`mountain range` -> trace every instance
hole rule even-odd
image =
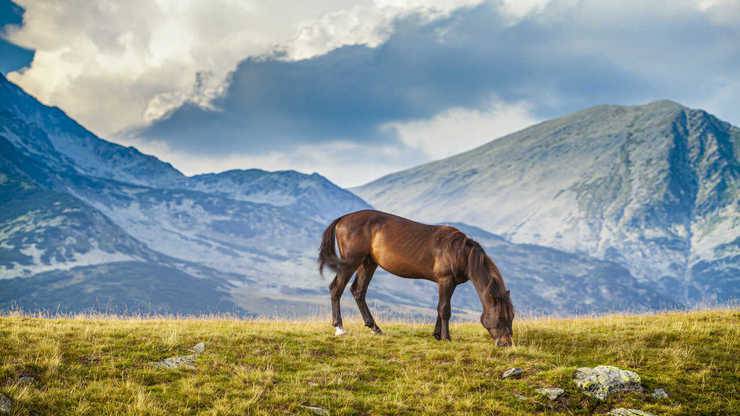
[[[598,107],[532,127],[457,156],[394,174],[352,190],[342,189],[318,174],[253,169],[189,176],[157,158],[97,137],[57,108],[45,106],[0,75],[0,310],[60,312],[171,313],[299,316],[326,312],[329,281],[318,276],[315,259],[321,232],[333,218],[355,210],[377,208],[429,222],[453,224],[480,242],[501,267],[518,310],[524,313],[596,313],[622,310],[643,311],[688,306],[704,301],[731,302],[738,299],[737,156],[738,129],[703,112],[665,101],[637,107]],[[437,289],[429,282],[401,279],[379,272],[367,294],[372,308],[385,315],[424,316],[433,313]],[[454,305],[460,313],[471,313],[480,308],[474,291],[467,285],[455,293]]]

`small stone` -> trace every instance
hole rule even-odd
[[[514,394],[514,396],[517,400],[521,401],[525,401],[529,400],[528,397],[524,396],[520,394]]]
[[[577,369],[574,375],[575,384],[583,390],[585,394],[603,401],[612,393],[622,391],[642,391],[641,381],[639,375],[633,371],[625,370],[612,366],[598,366],[593,368],[584,367]]]
[[[666,399],[669,397],[666,391],[662,388],[657,388],[652,392],[652,397],[657,400]]]
[[[200,342],[190,349],[196,354],[201,354],[205,351],[205,347],[206,345],[204,342]]]
[[[314,406],[309,406],[301,405],[301,407],[317,415],[322,416],[329,416],[330,412],[326,409],[320,407]]]
[[[35,384],[36,380],[34,377],[26,375],[23,375],[19,377],[18,381],[22,384]]]
[[[615,408],[608,413],[609,416],[657,416],[651,413],[639,410],[633,409],[619,408]]]
[[[520,368],[514,367],[516,368],[511,368],[507,370],[503,373],[501,377],[502,379],[513,378],[519,378],[523,374],[523,370]]]
[[[154,366],[159,368],[172,369],[180,368],[195,369],[195,361],[197,354],[192,355],[178,356],[166,358],[161,361],[153,363]]]
[[[550,400],[555,400],[561,396],[563,393],[564,395],[564,390],[560,388],[538,388],[540,389],[536,389],[536,392],[547,397]]]
[[[3,394],[0,394],[0,414],[10,414],[11,412],[13,403],[12,403],[11,399]]]

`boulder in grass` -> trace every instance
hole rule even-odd
[[[666,391],[662,388],[657,388],[652,392],[652,397],[657,400],[667,399],[669,397]]]
[[[301,405],[301,407],[309,411],[314,414],[318,415],[319,416],[329,416],[330,412],[326,409],[316,406],[311,406]]]
[[[26,375],[23,375],[18,378],[18,382],[22,384],[31,385],[35,384],[36,383],[36,379],[34,377]]]
[[[170,369],[184,368],[189,369],[195,369],[195,362],[198,355],[202,354],[205,350],[205,342],[200,342],[190,349],[194,354],[187,355],[170,357],[160,361],[153,363],[154,366],[159,368]]]
[[[641,379],[637,373],[612,366],[598,366],[593,368],[584,367],[577,369],[574,376],[574,380],[577,386],[584,390],[585,394],[603,401],[612,393],[626,391],[642,391]]]
[[[657,416],[651,413],[639,410],[633,409],[619,408],[615,408],[608,413],[609,416]]]
[[[191,355],[179,356],[170,357],[160,361],[153,363],[154,366],[159,368],[168,369],[186,368],[187,369],[195,369],[195,365],[196,353]]]
[[[11,414],[12,406],[13,404],[10,398],[1,393],[0,394],[0,415],[7,415]]]
[[[204,342],[200,342],[195,345],[195,346],[191,348],[191,352],[192,350],[194,354],[202,354],[205,350],[206,345],[205,344]]]
[[[536,392],[542,395],[547,397],[550,400],[555,400],[559,398],[563,393],[564,395],[564,390],[560,388],[538,388],[540,389],[536,389]]]
[[[520,368],[514,367],[516,368],[511,368],[507,370],[503,373],[501,377],[502,379],[513,378],[520,378],[524,371]]]

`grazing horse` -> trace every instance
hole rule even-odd
[[[378,334],[383,333],[375,322],[365,300],[366,291],[374,272],[378,266],[391,273],[401,277],[431,280],[438,285],[439,297],[437,309],[438,315],[434,332],[434,338],[449,340],[449,321],[451,314],[451,297],[457,285],[471,280],[478,294],[483,308],[481,322],[499,346],[510,346],[512,342],[512,323],[514,314],[509,292],[498,269],[479,244],[454,227],[426,225],[390,214],[372,210],[364,210],[348,214],[334,220],[323,233],[318,259],[320,273],[326,265],[337,274],[330,285],[333,324],[336,335],[344,335],[340,306],[340,298],[352,275],[357,272],[351,290],[366,325]],[[337,255],[335,243],[339,250]]]

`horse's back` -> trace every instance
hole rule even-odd
[[[453,227],[428,225],[417,222],[395,215],[373,210],[363,210],[346,215],[337,225],[337,237],[342,254],[352,258],[365,256],[369,256],[384,269],[399,276],[411,278],[424,278],[434,280],[440,241],[452,235],[462,233]]]

